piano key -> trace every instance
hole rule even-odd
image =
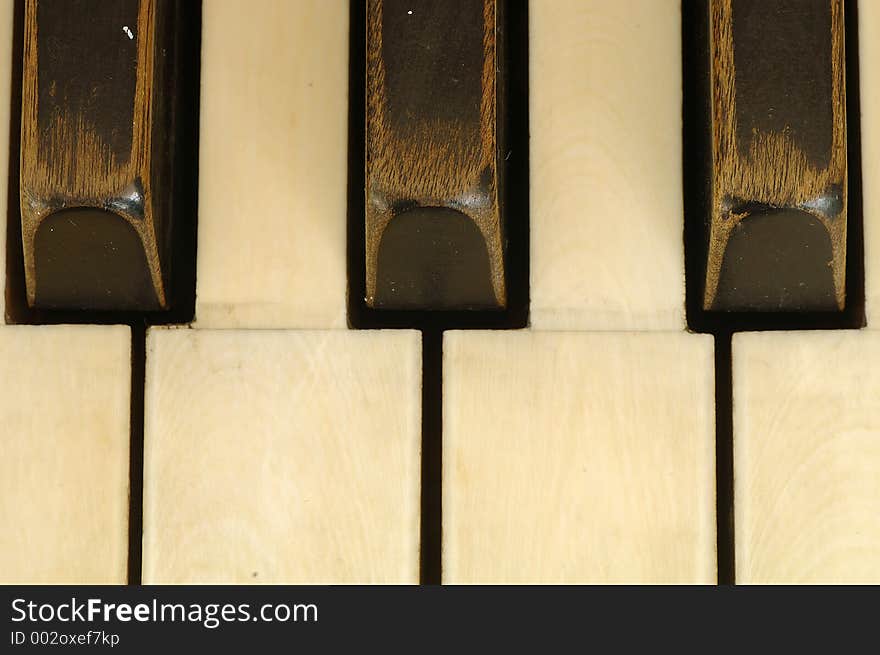
[[[10,99],[13,46],[14,0],[0,0],[0,219],[7,217],[8,188],[9,172],[9,136],[11,97]],[[6,231],[0,228],[0,289],[6,289],[6,252]],[[5,293],[0,293],[0,316],[5,316]]]
[[[531,300],[531,324],[538,329],[679,329],[684,327],[684,260],[682,239],[681,22],[678,0],[628,0],[608,3],[602,0],[541,0],[530,3],[530,36]]]
[[[864,265],[865,283],[865,309],[868,329],[879,327],[880,317],[875,316],[875,308],[880,307],[880,239],[880,192],[875,181],[880,179],[880,40],[880,7],[877,3],[863,2],[858,7],[859,51],[859,88],[861,111],[861,156],[862,175],[863,225],[865,245]]]
[[[419,578],[420,453],[420,338],[413,331],[303,331],[151,329],[148,334],[145,409],[144,531],[143,576],[144,583],[417,583]]]
[[[27,302],[29,307],[83,310],[156,310],[169,308],[172,261],[171,241],[177,230],[172,202],[175,145],[174,118],[176,94],[166,92],[165,85],[173,85],[176,68],[175,23],[180,5],[162,0],[121,0],[110,4],[101,0],[25,1],[24,54],[21,127],[21,230]]]
[[[126,582],[128,549],[130,402],[131,373],[130,330],[122,326],[8,326],[0,328],[0,379],[6,380],[0,398],[3,427],[0,433],[0,519],[0,584],[121,584]]]
[[[444,340],[443,575],[445,583],[713,583],[716,578],[713,346],[711,336],[669,332],[623,333],[491,332],[448,332]]]
[[[496,309],[506,307],[503,218],[499,206],[496,111],[504,106],[503,86],[496,83],[501,62],[498,56],[496,0],[459,0],[443,3],[424,0],[367,0],[366,165],[366,302],[369,307],[388,309]]]
[[[880,583],[880,375],[875,364],[880,355],[880,336],[873,332],[844,330],[836,331],[745,333],[733,335],[733,374],[736,570],[736,583]]]
[[[202,82],[200,146],[200,198],[196,320],[201,327],[344,327],[346,323],[346,253],[349,7],[345,0],[226,0],[203,5]]]
[[[847,184],[846,123],[843,0],[710,0],[713,181],[705,268],[704,309],[723,311],[839,311],[845,307]]]

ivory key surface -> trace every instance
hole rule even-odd
[[[864,237],[865,309],[868,329],[876,328],[880,317],[875,317],[875,308],[880,307],[880,188],[877,183],[880,178],[880,6],[875,2],[861,2],[858,7],[861,123],[863,224]]]
[[[880,583],[880,374],[875,363],[880,359],[880,335],[867,331],[836,330],[832,331],[743,333],[733,336],[734,490],[737,583]]]
[[[128,541],[131,356],[129,328],[122,326],[58,326],[7,326],[0,328],[0,379],[5,380],[0,400],[0,523],[0,583],[53,584],[124,584],[127,572]]]
[[[145,410],[144,533],[143,578],[146,583],[417,583],[419,578],[420,454],[421,435],[420,390],[421,359],[419,334],[407,331],[151,330],[148,335]]]
[[[537,329],[679,329],[684,327],[684,272],[682,200],[681,73],[681,18],[678,0],[535,0],[529,7],[531,291],[531,325]]]
[[[713,583],[716,579],[713,340],[710,336],[668,332],[640,333],[484,332],[448,332],[444,341],[443,580],[449,583]]]
[[[347,168],[349,5],[344,0],[226,0],[203,4],[199,227],[196,321],[202,327],[285,327],[326,328],[346,326],[346,210]]]

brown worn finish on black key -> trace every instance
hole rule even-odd
[[[843,0],[710,0],[712,143],[712,192],[703,307],[708,311],[841,311],[845,305],[847,174]]]
[[[367,0],[366,167],[366,303],[380,309],[438,310],[459,309],[503,309],[506,305],[502,216],[499,211],[496,119],[498,92],[496,64],[498,43],[496,0]]]
[[[167,309],[169,299],[173,136],[172,106],[174,94],[163,88],[172,75],[174,0],[25,0],[21,143],[21,233],[28,306],[40,308],[82,310],[143,311]]]

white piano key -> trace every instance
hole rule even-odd
[[[733,350],[735,553],[737,583],[880,583],[880,373],[875,362],[880,361],[880,334],[864,331],[746,333],[734,335]]]
[[[148,583],[417,583],[419,575],[421,376],[420,335],[412,331],[279,331],[151,329],[148,336],[146,386],[143,580]]]
[[[11,75],[11,66],[13,54],[13,24],[14,0],[0,0],[0,217],[7,217],[9,144],[10,116],[11,101],[10,94],[12,86]],[[0,234],[0,290],[5,290],[0,295],[0,316],[5,316],[5,293],[6,231],[4,228]]]
[[[538,329],[607,330],[678,329],[684,328],[684,276],[681,119],[681,18],[678,0],[535,0],[529,8],[530,63],[531,325]]]
[[[196,320],[200,327],[346,327],[346,241],[349,7],[345,0],[226,0],[204,4],[203,13],[199,225]]]
[[[0,526],[0,583],[45,584],[123,584],[127,576],[131,358],[129,328],[121,326],[8,326],[0,328],[0,379],[4,380],[0,400]]]
[[[716,579],[713,337],[680,333],[486,332],[447,332],[444,343],[443,576],[447,583],[713,583]]]
[[[880,314],[880,223],[880,189],[877,184],[880,174],[880,5],[876,2],[863,2],[858,5],[860,94],[861,114],[849,120],[861,120],[862,179],[865,291],[865,304],[867,327],[873,329],[880,327],[880,316],[875,316],[875,311]]]

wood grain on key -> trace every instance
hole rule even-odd
[[[503,308],[506,303],[503,232],[498,196],[496,108],[497,104],[497,0],[457,0],[449,3],[432,0],[368,0],[367,24],[366,247],[366,300],[369,307],[403,309],[450,309]]]
[[[110,3],[99,0],[26,0],[25,15],[21,142],[21,231],[28,305],[63,309],[148,310],[165,308],[168,302],[170,206],[170,123],[166,110],[174,94],[157,93],[167,73],[170,0],[122,0]]]
[[[847,170],[843,0],[710,0],[711,48],[713,183],[703,307],[708,310],[735,311],[836,311],[845,308]]]

